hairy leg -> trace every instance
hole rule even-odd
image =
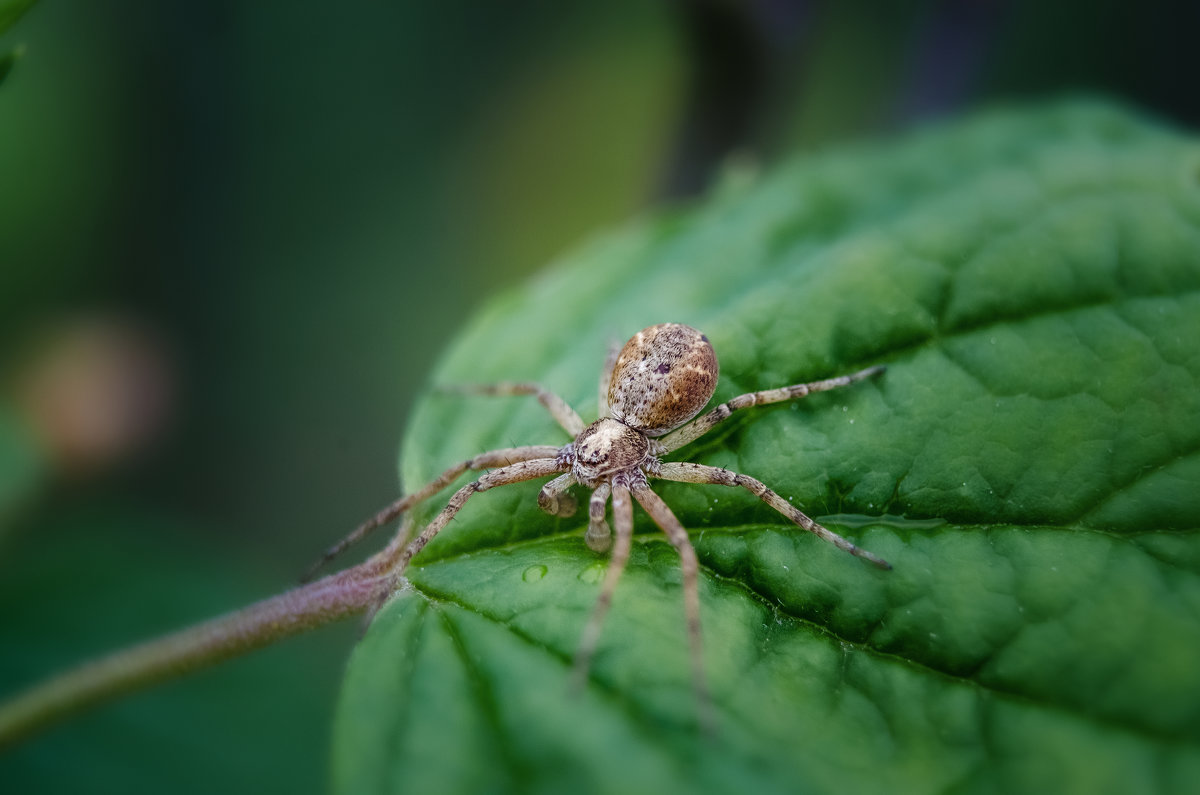
[[[598,409],[598,418],[602,419],[611,416],[609,394],[613,370],[621,349],[621,344],[614,340],[609,346],[599,382]]]
[[[704,435],[730,416],[734,411],[752,406],[769,404],[803,397],[816,392],[827,391],[851,384],[878,374],[886,369],[882,366],[874,366],[849,375],[808,383],[740,395],[706,413],[664,436],[660,441],[664,453],[673,451]]]
[[[566,466],[555,457],[535,459],[513,464],[490,472],[459,489],[442,510],[425,528],[417,538],[410,543],[396,560],[393,576],[399,578],[413,557],[421,551],[454,517],[472,495],[497,487],[534,479],[561,472]]]
[[[500,396],[536,395],[538,400],[548,411],[556,422],[574,438],[587,426],[578,415],[562,398],[538,384],[530,382],[498,382],[500,383],[475,385],[471,384],[442,386],[439,391],[463,394],[470,394]]]
[[[599,639],[603,623],[611,604],[617,585],[629,558],[633,531],[632,506],[628,489],[619,485],[612,489],[613,515],[616,532],[616,539],[600,592],[576,652],[571,686],[577,690],[583,686]]]
[[[633,495],[664,533],[680,555],[685,613],[691,654],[693,681],[699,703],[701,725],[711,733],[715,728],[704,665],[700,615],[699,588],[698,584],[699,564],[695,551],[682,524],[662,499],[644,482],[633,486]]]
[[[742,487],[749,491],[800,527],[816,535],[820,538],[851,554],[866,560],[880,568],[891,569],[891,565],[886,561],[858,547],[841,536],[818,524],[779,495],[754,478],[727,470],[688,462],[671,462],[662,464],[658,477],[668,480],[696,483]]]
[[[327,563],[364,538],[373,530],[389,522],[444,488],[465,471],[506,466],[515,463],[534,459],[551,458],[557,455],[561,448],[550,446],[527,446],[501,449],[486,452],[451,466],[432,481],[417,491],[397,500],[360,525],[346,537],[326,550],[318,561],[311,566],[302,578],[302,582],[307,582]]]

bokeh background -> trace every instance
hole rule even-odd
[[[398,493],[396,453],[410,406],[445,341],[483,301],[524,280],[582,239],[633,215],[692,202],[727,169],[765,167],[780,157],[892,131],[985,104],[1088,92],[1114,96],[1184,128],[1200,125],[1200,3],[1101,0],[917,2],[737,0],[566,2],[188,2],[41,0],[0,41],[0,57],[18,51],[0,95],[0,696],[83,657],[274,593],[289,585],[323,547]],[[0,757],[0,778],[23,791],[321,791],[325,782],[329,722],[342,666],[358,628],[336,627],[106,708]],[[571,334],[531,318],[530,334]]]

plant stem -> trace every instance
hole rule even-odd
[[[396,579],[388,564],[395,551],[395,542],[388,549],[360,565],[177,632],[112,653],[50,678],[0,705],[0,749],[13,744],[62,719],[107,700],[195,671],[331,622],[376,608],[392,592]]]

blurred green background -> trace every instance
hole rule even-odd
[[[0,38],[0,59],[19,51],[0,93],[0,695],[94,653],[222,611],[287,587],[323,547],[397,494],[396,451],[410,405],[444,343],[481,302],[534,273],[579,239],[636,214],[698,196],[724,171],[889,131],[986,103],[1090,91],[1118,97],[1184,127],[1200,124],[1199,5],[1192,3],[1054,2],[572,2],[282,3],[42,0]],[[344,625],[119,703],[0,756],[0,780],[24,784],[11,791],[323,790],[329,721],[343,663],[358,628]],[[533,320],[530,334],[571,334]],[[22,4],[0,0],[0,16]]]

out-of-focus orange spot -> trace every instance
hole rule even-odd
[[[72,321],[51,332],[32,354],[16,382],[16,401],[21,413],[33,427],[56,471],[73,476],[90,474],[107,469],[146,447],[164,429],[174,394],[171,369],[162,344],[147,330],[125,319],[106,317]]]

